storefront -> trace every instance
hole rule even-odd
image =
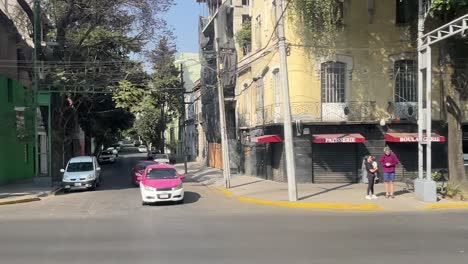
[[[386,143],[397,156],[400,161],[400,165],[396,169],[396,179],[400,180],[403,178],[414,177],[417,175],[418,167],[418,133],[385,133],[385,139]],[[431,137],[433,161],[433,169],[439,169],[446,168],[445,162],[446,160],[445,155],[444,144],[433,144],[436,143],[441,143],[445,142],[445,137],[434,133]],[[422,141],[426,141],[426,137],[424,137]]]
[[[358,145],[365,142],[365,138],[360,134],[314,134],[312,137],[312,159],[313,181],[315,183],[356,183],[358,180]]]
[[[250,161],[254,163],[252,167],[255,168],[252,175],[263,179],[279,181],[283,182],[283,172],[279,173],[278,170],[274,171],[277,164],[275,161],[275,149],[278,155],[279,153],[281,159],[283,140],[281,136],[277,134],[270,135],[264,135],[250,138],[251,143],[255,143],[251,147],[252,153],[251,154]]]

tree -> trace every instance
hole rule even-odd
[[[161,140],[162,140],[161,135],[161,129],[160,131],[161,126],[160,124],[162,120],[161,117],[161,110],[153,108],[154,109],[149,109],[141,114],[135,123],[135,127],[138,133],[147,144],[155,145],[159,145]]]
[[[162,119],[160,123],[161,140],[158,148],[164,152],[164,146],[165,140],[164,133],[168,124],[176,117],[181,115],[185,111],[184,102],[184,90],[179,76],[179,72],[174,63],[176,50],[174,46],[170,44],[169,40],[166,38],[162,38],[159,42],[155,50],[151,52],[150,56],[154,72],[151,77],[152,78],[151,95],[156,103],[156,107],[161,110],[161,117]]]
[[[468,180],[465,173],[463,158],[462,133],[462,122],[464,117],[461,110],[468,99],[468,66],[465,59],[468,57],[467,40],[459,37],[458,35],[442,42],[438,45],[439,51],[439,65],[441,73],[440,85],[444,95],[444,102],[443,106],[445,109],[448,132],[448,165],[451,180],[460,183],[466,183]],[[453,20],[462,15],[468,13],[468,0],[433,0],[432,5],[430,10],[431,20],[425,23],[431,27],[425,31],[429,31]]]
[[[52,122],[54,131],[53,154],[53,161],[61,161],[53,165],[53,172],[58,171],[58,166],[62,166],[66,159],[73,154],[69,148],[77,124],[81,124],[87,135],[95,137],[103,144],[108,140],[112,140],[119,130],[128,128],[133,121],[133,116],[128,109],[117,109],[110,96],[113,87],[129,85],[124,81],[128,81],[134,86],[139,86],[136,76],[129,77],[129,69],[135,68],[135,63],[129,59],[130,53],[139,53],[143,51],[146,42],[157,39],[163,34],[167,34],[165,23],[160,15],[167,10],[175,2],[171,0],[58,0],[56,1],[41,1],[43,9],[50,18],[53,28],[47,36],[49,41],[57,43],[52,53],[41,53],[51,62],[45,63],[46,77],[41,84],[41,89],[49,89],[62,91],[58,93],[53,93],[53,118]],[[52,175],[56,178],[60,175]]]

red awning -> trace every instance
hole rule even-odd
[[[418,133],[386,133],[385,136],[385,141],[388,142],[402,142],[406,143],[411,142],[418,142]],[[445,137],[437,134],[433,133],[431,137],[431,142],[445,142]],[[427,141],[426,140],[426,136],[423,136],[423,142]]]
[[[252,137],[251,141],[257,143],[274,143],[283,142],[283,140],[280,135],[274,134],[276,135],[265,135],[257,137]]]
[[[314,134],[313,137],[313,143],[325,144],[326,143],[361,143],[365,142],[365,138],[360,134]]]

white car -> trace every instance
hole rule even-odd
[[[115,157],[118,157],[118,154],[119,150],[113,147],[111,147],[107,148],[108,151],[112,151],[113,154],[117,156]]]
[[[463,154],[464,164],[465,167],[468,167],[468,154],[464,153],[466,154]]]
[[[155,154],[153,155],[153,159],[156,163],[163,164],[170,164],[170,162],[169,155],[167,154]]]
[[[117,157],[113,152],[112,150],[105,150],[101,152],[98,157],[98,161],[100,164],[107,163],[115,163],[117,159]]]
[[[70,159],[65,169],[60,170],[63,174],[62,182],[62,186],[66,192],[75,189],[88,189],[93,190],[100,185],[101,180],[100,175],[101,169],[98,165],[96,158],[91,156],[81,156]]]
[[[138,148],[138,150],[140,153],[144,153],[148,152],[148,148],[144,145],[140,145]]]

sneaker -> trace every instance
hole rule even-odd
[[[379,198],[375,195],[372,195],[372,199],[377,199]]]
[[[370,195],[366,195],[366,199],[369,200],[373,199],[372,198]]]

